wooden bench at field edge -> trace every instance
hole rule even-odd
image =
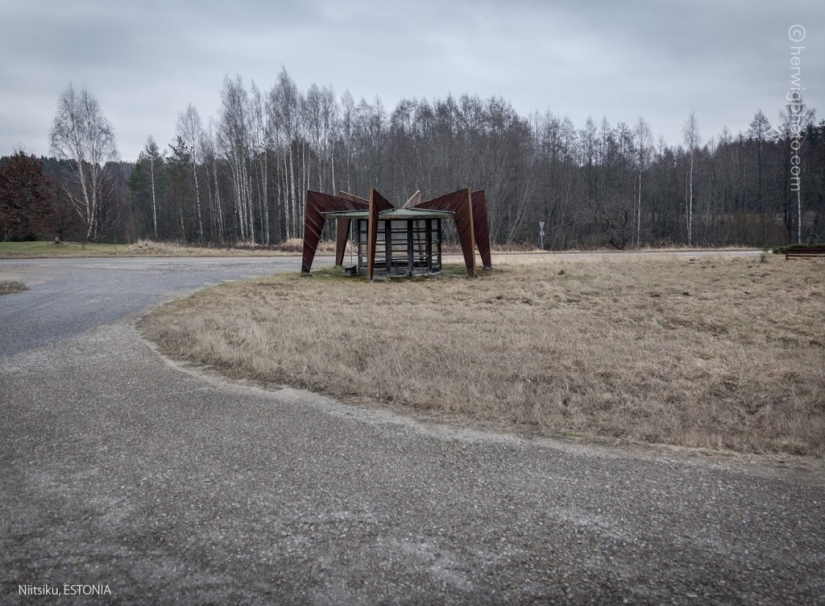
[[[790,258],[801,258],[810,257],[825,256],[825,247],[810,247],[808,248],[786,248],[785,252],[786,260]]]

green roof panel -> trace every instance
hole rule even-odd
[[[420,209],[410,208],[397,208],[383,211],[379,213],[379,220],[415,220],[438,219],[453,219],[455,213],[451,211]],[[349,211],[331,211],[321,213],[326,218],[335,219],[339,218],[360,219],[368,219],[369,214],[367,210],[353,210]]]

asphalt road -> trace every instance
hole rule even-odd
[[[295,271],[300,268],[300,259],[285,257],[231,257],[221,258],[196,258],[31,259],[0,261],[0,276],[4,279],[21,279],[29,287],[28,291],[0,299],[0,356],[7,356],[68,338],[92,328],[127,316],[149,306],[222,281],[242,279],[287,270]]]
[[[825,604],[825,479],[817,466],[810,470],[619,451],[418,423],[390,413],[353,407],[297,390],[268,391],[218,380],[162,359],[139,335],[133,324],[141,309],[209,283],[298,267],[297,258],[0,262],[0,276],[18,276],[32,289],[0,300],[0,604],[513,604]],[[30,595],[38,590],[65,592],[103,590],[103,596]]]

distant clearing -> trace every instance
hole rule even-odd
[[[142,321],[142,330],[168,355],[217,368],[229,375],[306,388],[359,403],[382,403],[443,418],[481,421],[550,436],[665,444],[758,453],[825,454],[825,260],[789,261],[778,259],[704,257],[696,260],[653,257],[586,260],[547,257],[529,264],[511,264],[499,257],[497,270],[474,280],[462,277],[459,265],[436,278],[366,282],[321,269],[311,278],[285,275],[217,287],[164,306]]]

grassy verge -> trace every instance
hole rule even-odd
[[[16,281],[0,281],[0,295],[4,295],[11,294],[27,290],[27,288],[22,282]]]
[[[778,260],[705,258],[700,260],[665,258],[577,260],[548,258],[531,264],[506,264],[474,281],[461,277],[461,267],[438,278],[366,282],[319,271],[311,279],[288,275],[222,286],[167,305],[145,319],[141,329],[169,355],[218,368],[233,376],[302,387],[350,400],[385,403],[440,416],[500,423],[542,434],[666,444],[757,453],[825,455],[825,263],[818,260],[803,264]]]
[[[100,257],[113,256],[125,253],[127,247],[123,245],[105,244],[96,244],[66,243],[56,244],[44,241],[34,241],[32,242],[0,242],[0,258],[39,258],[62,257]]]
[[[133,244],[110,244],[65,242],[58,244],[43,241],[27,242],[0,242],[0,259],[74,257],[116,257],[171,256],[260,256],[300,255],[302,251],[302,240],[292,239],[278,245],[268,246],[241,245],[232,247],[203,247],[184,245],[171,242],[155,242],[147,240],[141,240]],[[318,256],[334,254],[334,242],[322,242],[317,252]]]
[[[173,242],[156,242],[149,240],[141,240],[132,244],[108,244],[69,242],[54,243],[45,241],[25,242],[0,242],[0,259],[74,257],[96,257],[193,256],[294,256],[303,254],[303,239],[294,238],[275,245],[253,245],[239,244],[229,247],[183,245]],[[552,251],[542,251],[523,246],[510,245],[493,248],[496,255],[553,255]],[[316,256],[330,256],[335,254],[335,243],[331,241],[323,241],[319,244]],[[443,249],[445,254],[460,255],[462,250],[458,244],[445,244]],[[671,252],[690,249],[670,248],[650,248],[640,249],[646,252]],[[349,264],[351,252],[349,243],[345,255],[345,264]],[[569,250],[563,252],[594,252]],[[601,250],[601,252],[616,252],[612,250]]]

